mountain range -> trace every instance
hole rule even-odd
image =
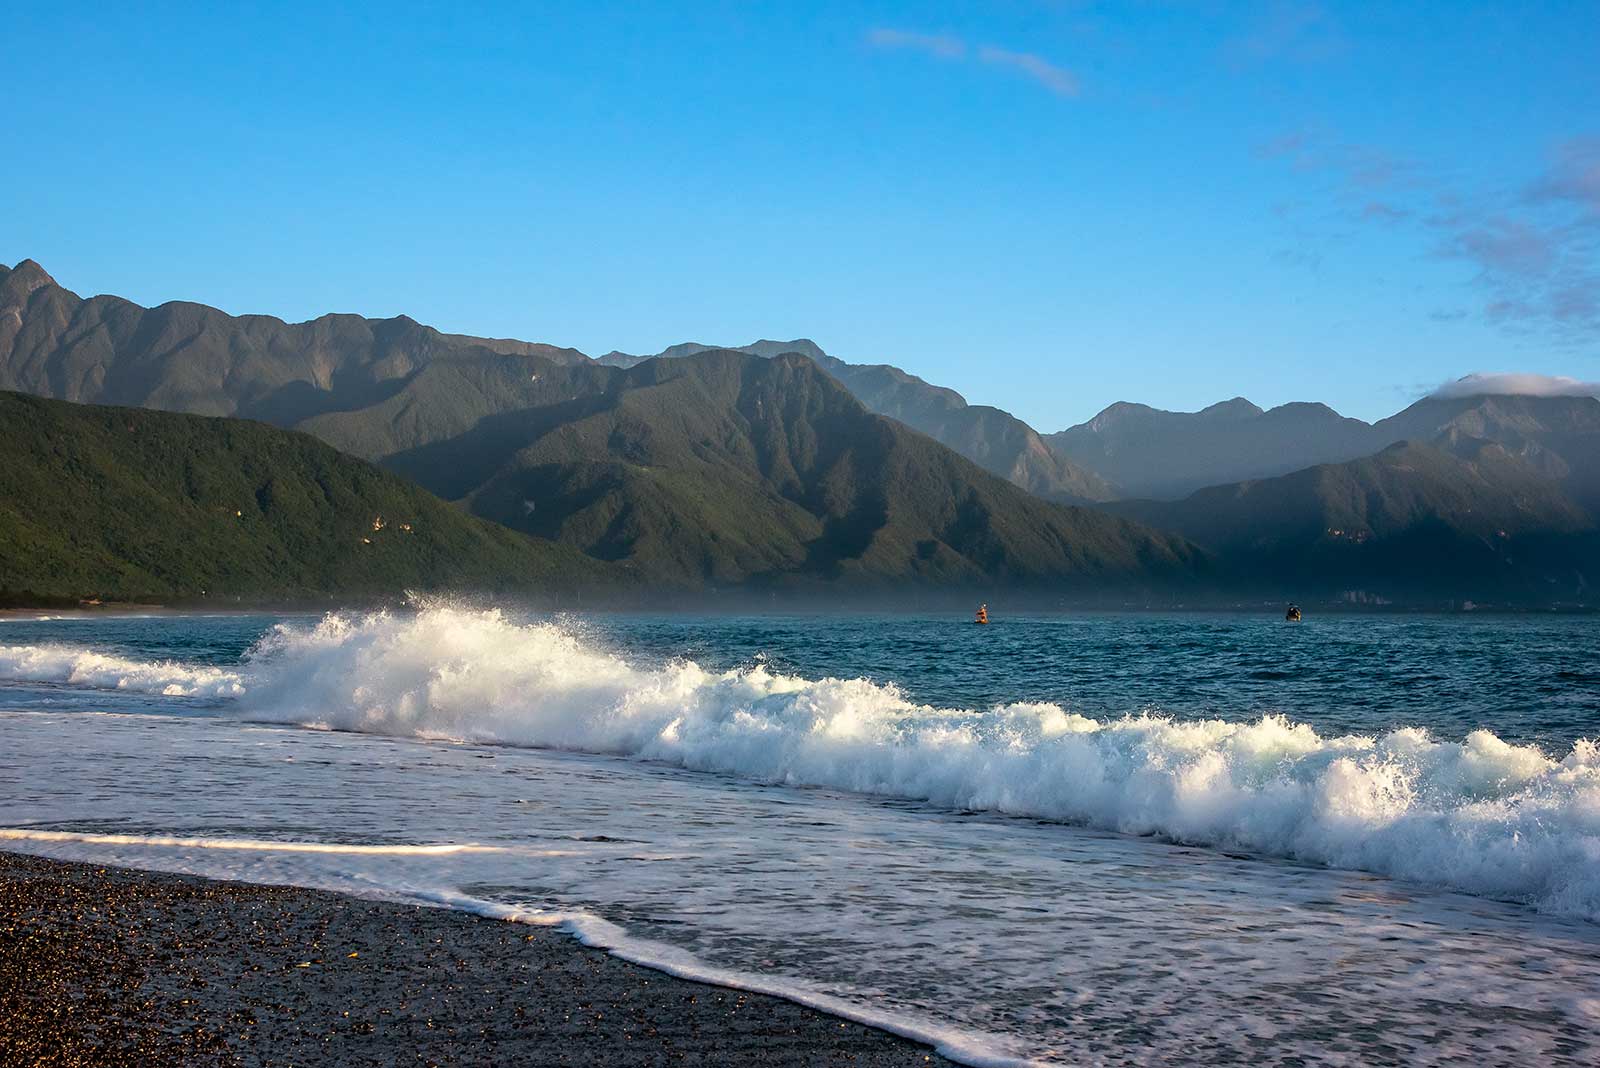
[[[996,458],[980,444],[992,437],[1019,444],[989,468],[1040,495],[1097,502],[1103,509],[1178,533],[1215,555],[1227,588],[1368,599],[1418,599],[1448,591],[1458,600],[1581,603],[1600,579],[1600,557],[1593,535],[1600,512],[1600,399],[1570,396],[1468,395],[1423,398],[1395,415],[1370,425],[1317,403],[1290,403],[1266,410],[1238,397],[1192,413],[1169,412],[1133,403],[1115,403],[1084,424],[1043,437],[1007,413],[970,406],[959,395],[889,366],[845,364],[807,340],[753,343],[740,350],[769,357],[784,350],[807,354],[873,409],[920,428],[976,460]],[[1059,453],[1069,465],[1028,475],[1016,458],[1030,456],[1037,442]],[[674,359],[706,348],[693,342],[664,350],[654,358]],[[1021,428],[1007,435],[972,432],[980,412],[991,427]],[[648,358],[614,353],[603,359],[630,366]]]
[[[329,316],[297,325],[180,302],[147,309],[115,297],[78,298],[28,260],[0,277],[0,387],[66,399],[258,419],[312,434],[344,452],[379,463],[481,516],[574,549],[660,588],[840,584],[1073,590],[1183,588],[1200,580],[1207,562],[1191,545],[1124,519],[1037,498],[897,421],[872,413],[838,381],[804,355],[765,357],[719,349],[620,367],[550,346],[442,334],[411,320]]]
[[[1046,437],[1051,446],[1076,463],[1115,485],[1117,498],[1178,499],[1201,488],[1277,476],[1315,465],[1339,463],[1373,454],[1402,441],[1491,440],[1503,444],[1536,469],[1563,482],[1586,503],[1595,503],[1600,485],[1600,401],[1588,396],[1471,396],[1423,398],[1395,415],[1371,424],[1343,416],[1322,404],[1292,403],[1265,410],[1240,397],[1192,413],[1170,412],[1130,403],[1113,404],[1087,422]]]
[[[1264,410],[1239,397],[1190,414],[1119,402],[1080,426],[1047,437],[1010,415],[888,365],[845,363],[808,340],[759,341],[732,349],[685,342],[648,357],[612,352],[596,359],[559,346],[443,333],[403,316],[381,321],[337,314],[298,324],[179,302],[148,309],[109,295],[83,299],[59,286],[33,261],[0,271],[0,388],[76,401],[255,419],[311,434],[348,455],[375,462],[479,517],[602,567],[612,582],[662,589],[1019,589],[1191,593],[1217,581],[1239,591],[1572,603],[1593,599],[1595,517],[1600,514],[1600,401],[1588,397],[1432,396],[1372,425],[1307,402]]]

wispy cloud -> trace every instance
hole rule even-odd
[[[1361,210],[1362,219],[1386,222],[1398,222],[1410,217],[1411,212],[1407,210],[1382,201],[1369,201]]]
[[[1476,270],[1471,281],[1483,296],[1479,311],[1485,321],[1509,331],[1544,334],[1555,340],[1592,344],[1600,340],[1600,137],[1578,137],[1555,145],[1548,159],[1534,163],[1529,177],[1506,189],[1472,189],[1430,173],[1421,166],[1370,147],[1340,143],[1301,130],[1261,145],[1260,155],[1284,160],[1298,171],[1332,180],[1330,191],[1343,224],[1414,226],[1434,257],[1466,263]]]
[[[1008,67],[1019,71],[1058,95],[1077,96],[1080,90],[1079,80],[1073,73],[1032,53],[1015,52],[990,46],[981,46],[977,53],[980,61],[992,65]]]
[[[868,33],[868,43],[880,48],[912,50],[947,59],[962,59],[968,54],[967,44],[960,38],[948,35],[935,35],[912,32],[889,28],[877,28]]]
[[[1011,69],[1024,75],[1053,93],[1066,97],[1076,97],[1082,88],[1076,74],[1035,53],[1013,51],[990,45],[971,46],[964,39],[951,35],[922,33],[889,28],[876,28],[867,33],[867,42],[876,48],[915,51],[945,60],[966,61],[973,59],[984,65]]]
[[[1548,172],[1529,189],[1529,198],[1535,201],[1563,201],[1579,205],[1596,214],[1600,214],[1600,136],[1589,136],[1569,139],[1556,147],[1552,164]]]
[[[1562,396],[1600,396],[1600,382],[1584,381],[1562,376],[1553,376],[1529,373],[1498,372],[1494,373],[1474,373],[1438,386],[1428,395],[1442,398],[1485,395],[1523,395],[1547,397]]]

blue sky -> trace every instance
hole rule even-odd
[[[1122,398],[1187,410],[1239,393],[1263,404],[1317,398],[1365,419],[1387,414],[1441,381],[1479,370],[1600,377],[1600,17],[1595,3],[992,2],[971,4],[259,5],[247,14],[198,6],[32,4],[9,10],[0,262],[37,258],[67,288],[152,303],[181,298],[297,320],[334,310],[414,317],[448,330],[645,353],[685,339],[727,343],[807,335],[846,360],[894,363],[1054,431]]]

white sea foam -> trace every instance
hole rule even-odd
[[[828,787],[962,808],[1047,818],[1370,871],[1528,904],[1553,913],[1600,919],[1600,747],[1584,740],[1558,760],[1480,729],[1460,741],[1439,741],[1417,727],[1375,736],[1320,737],[1311,727],[1274,716],[1251,722],[1170,719],[1149,714],[1099,722],[1050,703],[1012,704],[970,711],[917,706],[895,688],[857,679],[805,680],[758,667],[715,673],[685,660],[655,670],[635,666],[556,624],[519,624],[496,612],[429,606],[415,613],[328,616],[314,626],[280,625],[257,646],[237,676],[176,665],[120,665],[121,676],[156,680],[217,676],[209,685],[243,688],[241,708],[251,718],[381,734],[558,748],[644,759],[778,783]],[[94,654],[52,654],[76,665]]]
[[[586,946],[605,950],[615,957],[679,978],[772,996],[935,1047],[942,1054],[976,1068],[1032,1068],[1043,1062],[995,1051],[992,1036],[971,1033],[913,1014],[882,1010],[823,991],[800,980],[712,966],[679,947],[629,934],[624,928],[589,912],[518,907],[446,891],[408,890],[398,896],[508,922],[562,929]],[[394,891],[384,887],[383,896],[394,896]]]
[[[228,850],[250,852],[314,853],[356,855],[413,856],[440,856],[464,853],[503,852],[499,847],[451,843],[431,845],[329,843],[230,838],[116,834],[52,831],[23,828],[0,828],[0,841],[162,848]]]
[[[0,645],[0,678],[42,682],[56,682],[100,688],[124,690],[169,696],[235,697],[244,693],[244,683],[238,672],[218,668],[167,661],[139,662],[72,645],[43,644],[39,645]]]

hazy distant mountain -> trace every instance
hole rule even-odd
[[[1546,396],[1486,395],[1426,398],[1373,426],[1375,441],[1404,440],[1429,441],[1446,450],[1474,454],[1480,441],[1494,441],[1535,471],[1559,484],[1565,493],[1593,513],[1600,515],[1600,399],[1590,396]]]
[[[1370,425],[1344,417],[1322,404],[1292,403],[1265,411],[1241,397],[1192,413],[1172,412],[1125,402],[1114,403],[1087,422],[1045,437],[1047,444],[1065,458],[1110,482],[1122,497],[1167,499],[1181,497],[1201,487],[1287,473],[1315,464],[1344,461],[1376,452]]]
[[[933,385],[894,366],[850,364],[829,355],[808,338],[789,341],[761,340],[733,349],[768,358],[795,351],[808,357],[847,387],[869,410],[898,420],[938,440],[988,470],[1037,495],[1053,500],[1069,502],[1105,500],[1113,495],[1108,484],[1050,448],[1035,430],[1009,413],[991,406],[971,405],[956,391]],[[675,345],[651,357],[612,352],[598,360],[610,366],[631,367],[649,358],[682,358],[714,347],[693,342]]]
[[[1375,424],[1344,417],[1322,404],[1292,403],[1264,411],[1240,397],[1193,413],[1168,412],[1126,402],[1112,405],[1088,422],[1046,437],[1051,447],[1114,484],[1124,498],[1176,499],[1203,487],[1275,476],[1313,466],[1369,456],[1399,441],[1432,442],[1448,448],[1447,438],[1498,442],[1536,469],[1562,482],[1581,502],[1600,502],[1600,399],[1577,396],[1489,396],[1426,398]]]
[[[1026,584],[1064,590],[1192,582],[1203,566],[1188,545],[1098,513],[1046,503],[991,475],[933,440],[866,410],[857,398],[808,359],[790,355],[761,359],[733,350],[707,350],[691,356],[646,361],[630,369],[610,369],[616,380],[580,399],[490,417],[468,434],[394,456],[389,466],[486,517],[674,581],[787,586],[846,578],[855,584],[965,586]]]
[[[611,586],[623,576],[578,552],[471,517],[404,480],[305,436],[257,423],[127,408],[78,405],[12,393],[0,395],[0,603],[49,597],[172,598],[229,602],[235,597],[276,600],[453,588],[545,592]]]
[[[1426,597],[1593,602],[1600,582],[1600,539],[1594,517],[1567,495],[1560,483],[1539,473],[1501,444],[1458,436],[1445,448],[1402,442],[1364,459],[1317,466],[1275,478],[1207,488],[1179,501],[1120,501],[1107,509],[1184,535],[1218,554],[1234,588],[1268,588],[1307,598],[1355,589],[1394,599]]]

